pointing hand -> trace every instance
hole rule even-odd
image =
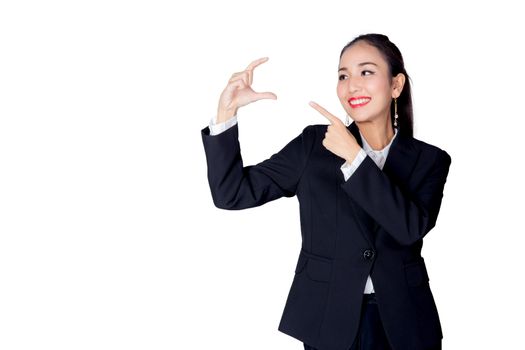
[[[330,124],[327,128],[327,132],[325,133],[325,137],[322,142],[323,146],[336,155],[344,159],[349,163],[351,163],[361,148],[355,138],[339,118],[335,116],[319,105],[314,102],[309,102],[310,106],[316,110],[329,120]]]

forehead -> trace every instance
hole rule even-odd
[[[379,50],[373,46],[363,41],[360,41],[347,48],[341,57],[340,62],[340,67],[346,67],[348,68],[356,66],[363,62],[372,62],[376,63],[380,67],[386,67],[386,62],[383,57]]]

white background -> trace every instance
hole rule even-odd
[[[280,149],[307,125],[326,121],[306,103],[313,99],[341,118],[345,116],[336,96],[338,54],[345,44],[359,34],[372,32],[385,33],[402,51],[413,85],[415,137],[443,148],[453,157],[438,223],[425,239],[424,254],[443,327],[445,349],[493,349],[518,348],[523,342],[523,251],[523,124],[524,79],[523,18],[514,1],[470,2],[338,1],[189,1],[98,1],[3,1],[0,6],[0,349],[302,349],[302,343],[277,331],[300,247],[299,212],[296,198],[282,199],[251,210],[227,211],[214,208],[207,183],[205,158],[200,132],[216,112],[218,97],[232,73],[242,70],[253,60],[267,55],[271,59],[255,70],[254,90],[276,92],[278,100],[264,100],[239,110],[240,138],[245,165],[256,164]]]

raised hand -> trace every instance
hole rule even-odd
[[[352,162],[361,148],[354,137],[341,120],[316,103],[314,102],[309,102],[310,106],[316,110],[329,120],[330,124],[327,128],[327,132],[325,133],[325,137],[322,142],[323,146],[336,155],[344,159],[350,163]]]
[[[268,60],[268,57],[264,57],[251,62],[244,71],[234,73],[230,79],[227,85],[221,94],[219,102],[218,111],[217,122],[222,122],[228,119],[237,113],[237,109],[250,103],[263,99],[276,99],[277,97],[274,93],[268,92],[255,92],[251,87],[253,80],[253,70],[258,66]]]

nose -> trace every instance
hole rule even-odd
[[[350,94],[353,94],[361,89],[361,79],[358,77],[348,77],[347,80],[348,90]]]

